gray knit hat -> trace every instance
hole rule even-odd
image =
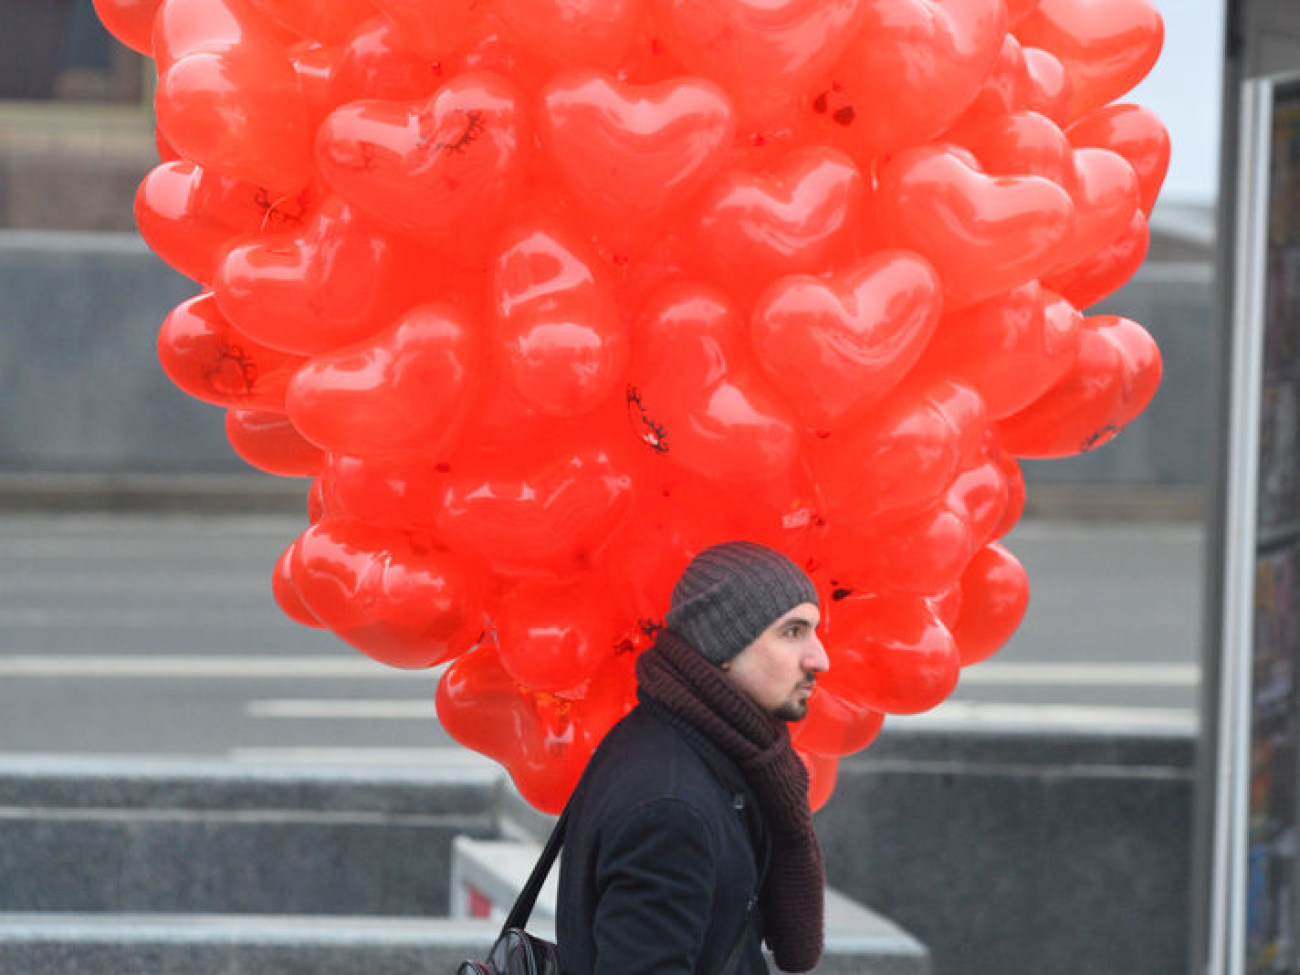
[[[674,585],[670,609],[665,618],[666,625],[708,660],[720,665],[738,655],[777,619],[801,603],[819,604],[816,588],[810,578],[784,554],[756,543],[737,541],[713,546],[697,554]]]

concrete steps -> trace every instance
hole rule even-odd
[[[500,771],[487,765],[372,772],[287,768],[240,768],[213,762],[0,759],[0,972],[76,975],[158,972],[178,975],[447,975],[461,959],[483,955],[496,936],[502,916],[534,862],[549,821],[523,806]],[[901,929],[834,891],[829,894],[827,957],[819,975],[929,975],[928,951]],[[547,935],[554,909],[543,902],[534,929]],[[475,886],[477,918],[463,895],[466,884]]]

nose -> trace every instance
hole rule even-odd
[[[806,670],[815,673],[823,673],[829,670],[829,659],[824,647],[815,631],[811,636],[804,662]]]

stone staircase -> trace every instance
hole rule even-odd
[[[538,852],[548,820],[523,807],[500,772],[491,765],[372,771],[240,767],[197,761],[28,759],[0,761],[0,972],[66,975],[157,973],[181,975],[448,975],[461,959],[483,955]],[[827,956],[819,975],[925,975],[931,970],[927,951],[907,933],[833,890],[829,899]],[[536,930],[545,934],[553,916],[553,893],[538,905]]]

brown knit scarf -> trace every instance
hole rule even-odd
[[[669,630],[662,630],[653,646],[638,659],[636,669],[640,690],[693,725],[736,764],[758,800],[771,836],[771,863],[760,894],[767,941],[781,970],[789,972],[807,972],[820,960],[823,943],[824,868],[820,848],[812,826],[807,771],[792,746],[786,723],[768,714],[727,680],[722,672]]]

